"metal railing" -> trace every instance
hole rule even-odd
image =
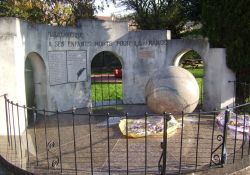
[[[18,159],[18,166],[32,173],[84,174],[93,174],[97,173],[108,174],[177,174],[206,170],[213,167],[221,167],[225,164],[232,164],[248,155],[249,157],[250,150],[249,127],[248,123],[250,118],[246,111],[250,108],[250,103],[226,109],[207,112],[201,112],[173,114],[176,118],[178,122],[178,126],[174,132],[166,132],[170,128],[169,123],[172,114],[165,113],[161,116],[147,113],[128,113],[124,110],[115,112],[102,110],[86,109],[78,109],[74,108],[70,111],[65,112],[41,110],[20,105],[9,100],[5,94],[5,102],[7,135],[5,139],[9,151],[16,155],[15,159]],[[129,135],[131,125],[130,121],[135,119],[141,122],[143,127],[139,131],[143,133],[143,137],[137,138],[130,138]],[[154,137],[150,135],[151,130],[154,126],[149,122],[156,117],[161,118],[163,123],[159,126],[162,131],[162,136]],[[120,131],[118,125],[121,119],[126,119],[125,136]],[[220,122],[217,117],[224,114],[224,121]],[[22,132],[22,121],[26,126],[24,132]],[[238,127],[241,122],[241,133]],[[235,120],[230,120],[233,114]],[[138,111],[143,107],[138,106]],[[34,122],[27,123],[30,116],[29,120]]]
[[[91,75],[91,92],[92,106],[98,107],[96,106],[104,106],[117,105],[122,104],[122,100],[123,92],[122,87],[123,89],[122,82],[122,77],[117,77],[113,74],[108,73],[104,74],[105,73],[101,74],[95,74]]]

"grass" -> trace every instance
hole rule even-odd
[[[197,84],[198,82],[199,90],[199,94],[200,92],[199,97],[199,103],[201,104],[203,101],[203,78],[196,78]]]
[[[199,86],[199,89],[203,89],[203,80],[204,72],[203,68],[194,68],[196,69],[189,68],[191,69],[186,69],[193,74]]]
[[[193,69],[191,68],[186,69],[193,74],[195,78],[203,78],[204,73],[204,69],[202,68],[195,68]]]
[[[101,101],[118,100],[122,100],[122,91],[123,93],[122,87],[122,83],[92,83],[91,86],[91,95],[92,101]]]
[[[200,92],[199,97],[200,95],[199,102],[201,104],[203,100],[203,83],[204,69],[201,67],[197,68],[188,68],[187,70],[193,74],[198,84]]]

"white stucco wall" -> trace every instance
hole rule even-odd
[[[19,61],[16,56],[18,51],[16,47],[17,45],[17,34],[16,29],[18,25],[18,21],[13,18],[12,19],[0,20],[0,67],[0,76],[1,74],[0,81],[0,95],[7,94],[9,98],[15,102],[22,101],[18,94],[20,93],[18,86],[20,85],[20,83],[17,78],[19,71],[19,69],[17,65]],[[4,135],[7,133],[6,124],[6,115],[4,99],[2,96],[0,99],[0,121],[1,125],[0,130],[0,135]],[[14,119],[15,131],[19,131],[17,129],[17,116],[15,115],[16,111],[15,107],[14,110]],[[25,120],[21,120],[20,127],[21,125],[21,131],[25,128],[24,121]],[[9,122],[13,123],[13,119]],[[13,133],[13,125],[12,127],[12,135]],[[20,116],[21,119],[24,116]],[[11,110],[11,105],[10,108]]]
[[[227,68],[226,63],[226,53],[225,49],[221,48],[213,48],[215,49],[210,49],[209,56],[210,61],[209,59],[208,65],[209,69],[206,70],[208,71],[207,76],[210,77],[210,80],[206,85],[206,89],[205,93],[207,94],[206,96],[208,99],[204,105],[209,109],[219,109],[228,107],[232,107],[234,104],[234,84],[229,82],[231,81],[235,81],[236,80],[235,75],[231,70]]]
[[[163,67],[175,64],[178,54],[182,53],[189,50],[195,50],[203,59],[205,67],[205,97],[204,101],[206,110],[223,107],[231,104],[233,98],[232,87],[226,81],[235,79],[234,75],[231,71],[227,69],[225,59],[225,51],[222,49],[211,49],[208,42],[203,40],[170,40],[170,31],[165,30],[128,32],[128,28],[127,23],[109,22],[87,20],[79,22],[79,28],[63,27],[56,27],[34,24],[26,22],[13,18],[0,18],[0,61],[1,65],[0,74],[0,95],[7,93],[10,99],[22,105],[26,104],[24,65],[26,58],[41,60],[42,61],[35,61],[33,66],[37,71],[34,76],[36,91],[36,103],[37,107],[43,109],[65,111],[74,107],[87,107],[91,106],[90,91],[91,77],[91,62],[95,55],[103,51],[109,51],[117,55],[121,62],[123,67],[123,102],[126,104],[132,104],[145,103],[144,94],[144,89],[148,80],[153,73]],[[60,54],[68,59],[68,54],[77,51],[86,56],[86,79],[70,81],[69,72],[65,72],[60,66],[64,58],[60,58]],[[59,80],[63,83],[54,83],[51,78],[53,69],[52,70],[50,60],[53,54],[57,56],[57,63],[53,68],[67,74],[67,81]],[[0,100],[0,122],[5,124],[5,114],[3,97]],[[20,116],[21,120],[21,131],[25,129],[24,116]],[[6,128],[4,126],[0,128],[0,134],[6,134]],[[45,70],[45,74],[39,75],[42,70]],[[77,46],[78,42],[83,44]]]

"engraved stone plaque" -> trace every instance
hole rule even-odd
[[[155,57],[155,52],[152,48],[148,47],[140,47],[138,51],[137,56],[139,59],[154,59]]]
[[[60,52],[56,51],[54,52],[48,52],[49,77],[50,85],[55,85],[60,84],[67,83],[67,73],[66,56],[66,52]]]
[[[86,81],[87,77],[86,70],[87,66],[85,65],[87,64],[86,59],[86,51],[67,51],[67,59],[68,77],[68,82],[75,82]]]

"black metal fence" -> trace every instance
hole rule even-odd
[[[161,116],[147,113],[141,113],[137,111],[145,111],[144,106],[128,106],[122,105],[115,108],[79,109],[74,108],[70,111],[65,112],[41,110],[20,105],[9,100],[5,94],[5,101],[7,136],[1,143],[6,141],[8,150],[14,153],[19,162],[18,166],[25,169],[30,172],[35,173],[82,174],[93,174],[97,173],[106,174],[180,174],[190,172],[206,170],[213,167],[220,167],[226,164],[232,164],[240,160],[249,155],[250,151],[249,125],[250,121],[249,112],[250,103],[248,103],[228,109],[205,112],[200,111],[192,113],[173,114],[178,122],[176,129],[172,133],[167,132],[170,126],[169,122],[172,114],[165,113]],[[142,134],[142,136],[135,138],[128,137],[131,127],[130,119],[140,121],[142,127],[138,129]],[[158,129],[164,134],[157,137],[151,136],[153,125],[149,122],[155,118],[161,118],[161,124]],[[123,135],[118,127],[120,120],[125,120],[125,134]],[[26,115],[31,112],[33,113],[32,123],[28,124]],[[24,132],[22,132],[23,121],[26,126]],[[134,107],[134,111],[130,110]]]

